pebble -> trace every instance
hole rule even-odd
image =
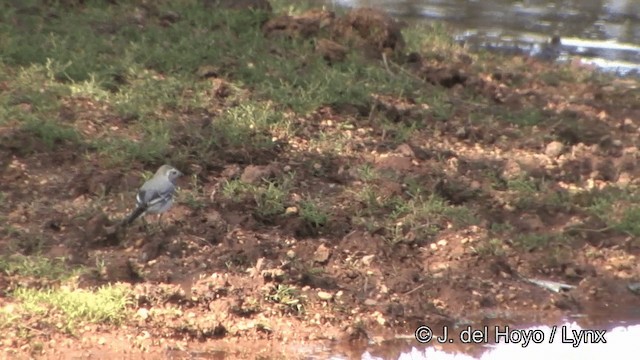
[[[373,306],[377,305],[377,301],[373,299],[366,299],[364,302],[365,305],[368,306]]]
[[[330,293],[323,291],[319,291],[317,294],[318,298],[325,301],[331,300],[333,297],[334,296]]]
[[[362,257],[362,263],[366,266],[370,266],[375,256],[376,255],[367,255]]]
[[[143,320],[147,320],[149,317],[149,310],[145,308],[140,308],[136,313],[137,316]]]
[[[560,155],[561,155],[564,149],[564,145],[561,142],[557,141],[553,141],[548,144],[547,145],[545,149],[545,153],[548,157],[552,158],[556,158]]]

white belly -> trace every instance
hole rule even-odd
[[[146,213],[155,214],[163,213],[170,209],[172,206],[173,201],[174,200],[170,199],[169,200],[165,202],[161,202],[153,205],[148,208],[147,207]]]

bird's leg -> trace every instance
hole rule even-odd
[[[162,224],[162,219],[163,213],[159,213],[161,214],[158,214],[158,218],[157,223],[160,229],[164,230],[163,223]]]
[[[142,217],[143,227],[146,233],[147,231],[148,233],[148,223],[145,218],[146,217]]]

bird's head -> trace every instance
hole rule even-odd
[[[173,183],[175,183],[176,179],[183,175],[183,173],[173,167],[173,166],[165,164],[160,167],[156,173],[156,175],[160,175],[165,176]]]

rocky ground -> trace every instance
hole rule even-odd
[[[51,77],[47,67],[29,68],[18,51],[8,52],[0,80],[3,118],[0,122],[0,289],[2,357],[8,358],[299,358],[299,349],[318,352],[325,345],[354,357],[366,347],[389,357],[414,342],[412,333],[420,325],[556,323],[567,315],[586,314],[585,326],[603,326],[603,322],[631,317],[639,299],[627,286],[639,280],[640,212],[637,201],[640,113],[640,92],[637,80],[612,78],[570,64],[556,65],[526,58],[471,53],[437,36],[438,28],[406,29],[382,12],[358,8],[344,15],[315,9],[283,15],[279,11],[234,9],[208,23],[197,14],[218,9],[187,1],[183,8],[167,4],[109,5],[108,10],[75,3],[59,5],[95,27],[95,36],[115,43],[131,29],[157,32],[177,43],[189,37],[172,37],[182,26],[195,35],[205,22],[211,32],[232,30],[237,42],[253,40],[265,52],[246,58],[229,50],[214,60],[197,58],[167,69],[152,56],[134,70],[109,69],[97,91],[89,78],[75,80],[72,66]],[[170,162],[184,172],[177,204],[158,226],[152,216],[122,232],[112,228],[133,207],[136,188],[163,162]],[[71,323],[69,314],[55,302],[35,309],[19,289],[95,291],[110,284],[122,289],[126,305],[104,320],[81,317]],[[62,10],[36,6],[11,9],[2,24],[26,29],[68,17]],[[576,286],[557,293],[525,280],[534,278]],[[99,11],[122,11],[122,18],[91,23]],[[241,24],[259,22],[255,38],[245,34]],[[261,68],[261,56],[286,65]],[[286,73],[295,74],[289,88],[278,82]],[[326,86],[327,97],[311,89]],[[133,88],[126,100],[117,96]],[[174,79],[172,71],[188,74]]]

